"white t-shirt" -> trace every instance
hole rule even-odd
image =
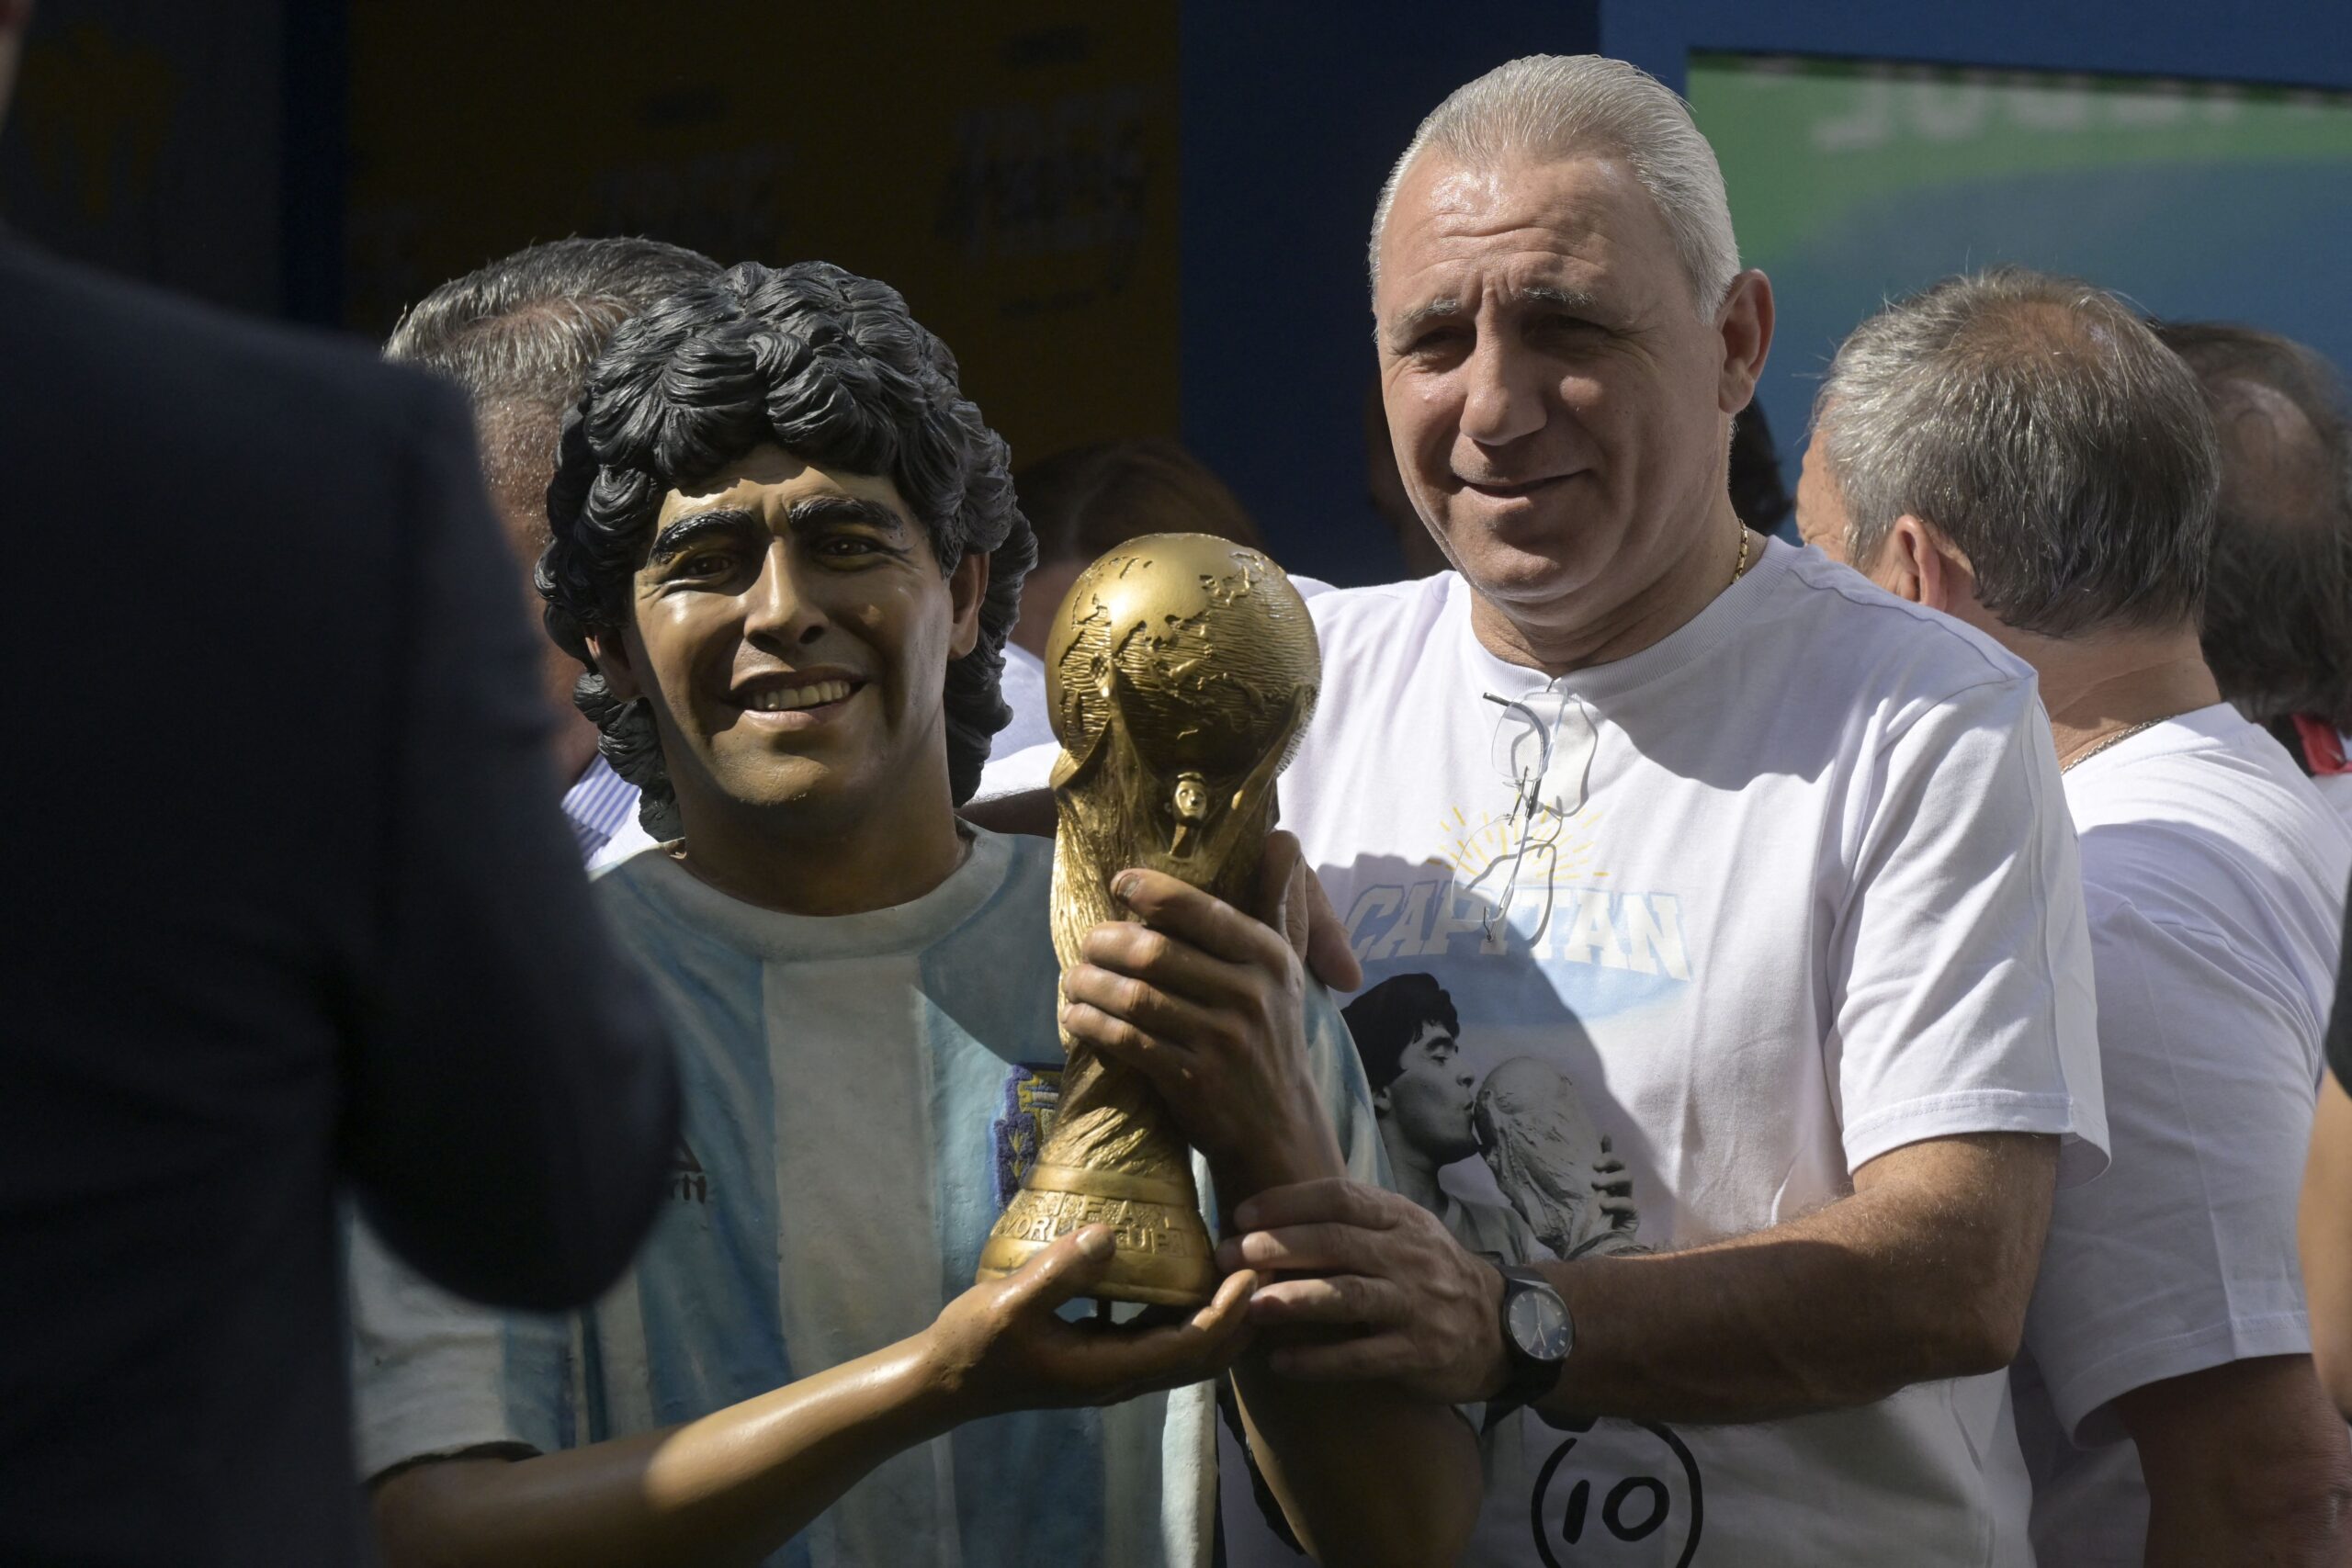
[[[735,1404],[917,1334],[972,1282],[980,1247],[1050,1126],[1062,1057],[1055,1023],[1058,973],[1048,928],[1051,841],[977,833],[967,863],[928,895],[898,908],[831,919],[786,916],[727,897],[662,854],[639,854],[598,878],[594,891],[619,940],[645,971],[679,1052],[684,1122],[668,1203],[628,1276],[590,1312],[563,1319],[498,1314],[462,1305],[410,1275],[363,1234],[354,1235],[351,1265],[356,1437],[362,1472],[471,1450],[544,1451],[650,1430]],[[767,1562],[780,1568],[1207,1568],[1217,1421],[1208,1383],[1108,1408],[1019,1412],[977,1421],[883,1461]],[[1354,1176],[1379,1180],[1385,1168],[1359,1066],[1331,999],[1312,988],[1307,1007],[1308,1063]],[[1198,1156],[1194,1169],[1213,1234],[1216,1208]]]
[[[1476,1156],[1445,1168],[1441,1179],[1463,1199],[1513,1202],[1535,1232],[1574,1250],[1686,1247],[1787,1222],[1849,1193],[1856,1167],[1913,1141],[1991,1130],[2060,1135],[2062,1179],[2081,1179],[2104,1165],[2091,975],[2077,870],[2050,735],[2030,669],[1962,626],[1894,599],[1819,557],[1773,542],[1702,614],[1647,650],[1556,682],[1494,657],[1471,631],[1471,592],[1455,573],[1315,599],[1325,682],[1311,729],[1280,786],[1284,825],[1299,834],[1374,982],[1431,974],[1457,1010],[1462,1060],[1477,1076],[1514,1061],[1514,1093],[1481,1102],[1510,1191]],[[1730,1427],[1606,1421],[1578,1431],[1519,1414],[1520,1450],[1498,1446],[1471,1563],[1824,1568],[2028,1563],[2028,1489],[2003,1374],[1915,1386],[1860,1409]],[[1511,819],[1515,787],[1494,752],[1500,720],[1537,762],[1542,748],[1484,694],[1529,702],[1554,739],[1530,834]],[[1634,1212],[1611,1220],[1595,1193],[1618,1160]],[[1507,925],[1494,920],[1523,837]]]
[[[1004,661],[1001,678],[1001,694],[1012,712],[1009,723],[991,739],[990,761],[1038,746],[1055,744],[1046,699],[1046,671],[1040,658],[1008,640],[1003,649]]]
[[[2339,773],[2314,777],[2311,780],[2324,802],[2348,832],[2352,832],[2352,773]]]
[[[2223,704],[2168,720],[2087,758],[2065,775],[2065,793],[2078,833],[2096,970],[2103,1075],[2114,1165],[2106,1179],[2060,1194],[2015,1378],[2019,1426],[2035,1482],[2034,1541],[2044,1562],[2073,1568],[2139,1568],[2149,1506],[2136,1459],[2109,1403],[2135,1388],[2243,1359],[2308,1352],[2309,1336],[2296,1248],[2297,1203],[2337,963],[2344,889],[2352,873],[2352,840],[2276,740]]]

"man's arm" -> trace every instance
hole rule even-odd
[[[2317,1568],[2344,1562],[2352,1537],[2352,1451],[2344,1420],[2330,1405],[2306,1356],[2278,1356],[2232,1362],[2150,1384],[2119,1397],[2113,1405],[2138,1450],[2150,1497],[2146,1568]]]
[[[1267,1188],[1340,1176],[1345,1168],[1329,1115],[1308,1077],[1304,1033],[1304,970],[1287,938],[1303,941],[1310,881],[1289,834],[1275,834],[1267,847],[1265,925],[1170,877],[1138,871],[1121,877],[1122,897],[1141,923],[1108,923],[1089,935],[1084,964],[1065,975],[1065,1028],[1148,1076],[1209,1166],[1225,1210]],[[1474,1527],[1484,1483],[1471,1431],[1454,1411],[1395,1386],[1369,1383],[1337,1391],[1286,1380],[1256,1352],[1238,1362],[1232,1374],[1254,1457],[1300,1541],[1320,1563],[1423,1565],[1453,1561]]]
[[[2332,1070],[2324,1075],[2313,1122],[2300,1203],[2299,1235],[2303,1279],[2307,1293],[2313,1359],[2320,1381],[2338,1411],[2352,1417],[2352,1098]]]
[[[590,1298],[621,1270],[651,1221],[677,1131],[675,1068],[648,998],[599,926],[559,809],[536,656],[514,600],[512,566],[483,494],[468,418],[458,398],[435,388],[413,446],[399,580],[386,588],[400,598],[396,689],[365,695],[385,705],[388,823],[376,854],[379,897],[374,955],[350,979],[354,1049],[345,1134],[348,1162],[362,1206],[387,1244],[429,1278],[464,1295],[507,1305],[558,1309]]]
[[[1894,1150],[1860,1168],[1852,1195],[1765,1232],[1680,1252],[1541,1265],[1569,1307],[1576,1337],[1559,1386],[1539,1404],[1560,1416],[1703,1422],[1752,1421],[1872,1403],[1910,1383],[1996,1371],[2015,1357],[2054,1190],[2055,1138],[2031,1134],[1974,1134],[1929,1140]],[[1266,1329],[1338,1331],[1344,1338],[1295,1337],[1270,1356],[1276,1373],[1312,1381],[1395,1380],[1433,1399],[1467,1403],[1489,1398],[1504,1384],[1499,1273],[1460,1247],[1434,1217],[1397,1196],[1351,1182],[1318,1182],[1261,1193],[1237,1214],[1248,1234],[1223,1245],[1221,1262],[1283,1272],[1253,1300],[1251,1316]]]
[[[2146,1562],[2164,1564],[2316,1563],[2344,1561],[2338,1517],[2352,1451],[2312,1369],[2304,1298],[2296,1282],[2298,1156],[2312,1128],[2313,1018],[2273,956],[2218,934],[2231,921],[2178,918],[2176,887],[2202,887],[2218,913],[2233,908],[2233,868],[2198,861],[2206,851],[2130,824],[2092,828],[2082,839],[2113,1167],[2102,1179],[2060,1193],[2028,1323],[2026,1347],[2059,1429],[2082,1445],[2112,1438],[2117,1421],[2136,1443],[2151,1504]]]
[[[625,1565],[755,1562],[799,1531],[883,1460],[978,1417],[1014,1409],[1114,1403],[1145,1392],[1202,1381],[1228,1364],[1247,1336],[1245,1303],[1255,1279],[1246,1272],[1227,1277],[1215,1300],[1185,1325],[1105,1332],[1061,1321],[1055,1310],[1099,1280],[1114,1256],[1111,1232],[1098,1226],[1059,1239],[1007,1280],[977,1286],[958,1297],[923,1334],[679,1427],[522,1460],[467,1459],[424,1463],[392,1474],[376,1488],[375,1515],[388,1568],[438,1568],[454,1563],[508,1568],[621,1568]]]

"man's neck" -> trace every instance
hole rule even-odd
[[[1668,553],[1650,579],[1623,598],[1585,608],[1602,597],[1603,586],[1597,582],[1575,597],[1581,603],[1555,603],[1518,611],[1474,592],[1471,626],[1482,645],[1498,659],[1555,676],[1621,660],[1658,643],[1694,618],[1734,581],[1744,542],[1750,567],[1763,551],[1763,542],[1749,536],[1725,499],[1712,511],[1690,547]]]
[[[681,799],[684,830],[680,860],[698,879],[742,901],[786,913],[808,916],[837,916],[868,912],[912,902],[936,888],[963,864],[969,842],[941,788],[935,811],[919,808],[869,812],[854,822],[789,820],[784,812],[747,810],[701,811]]]
[[[576,712],[568,718],[560,718],[552,740],[557,761],[558,775],[567,791],[579,782],[597,760],[599,733],[594,724]]]
[[[1378,1125],[1389,1161],[1396,1192],[1433,1213],[1442,1209],[1442,1191],[1434,1162],[1403,1135],[1390,1120],[1382,1119]]]
[[[2003,629],[1999,640],[2036,668],[2042,702],[2050,716],[2055,750],[2063,764],[2128,729],[2210,705],[2221,700],[2217,683],[2203,657],[2194,626],[2185,625],[2163,629],[2096,632],[2077,637],[2056,638]]]

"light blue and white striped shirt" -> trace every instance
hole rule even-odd
[[[564,794],[560,807],[574,835],[583,863],[594,863],[609,842],[635,825],[639,792],[612,768],[607,761],[599,753]]]
[[[680,1052],[686,1112],[669,1204],[630,1275],[593,1311],[568,1321],[505,1316],[460,1306],[400,1272],[363,1236],[353,1247],[357,1433],[364,1472],[469,1450],[548,1450],[638,1433],[707,1414],[920,1333],[972,1280],[979,1250],[1049,1122],[1061,1055],[1055,1024],[1058,969],[1048,935],[1051,843],[977,833],[967,863],[929,895],[897,908],[831,919],[786,916],[728,898],[665,855],[640,855],[602,874],[595,887],[616,931],[651,978]],[[934,1563],[960,1568],[1205,1568],[1211,1554],[1216,1467],[1213,1390],[1207,1383],[1102,1410],[1024,1411],[978,1421],[884,1462],[767,1562],[793,1568]],[[1308,1007],[1310,1066],[1354,1175],[1385,1177],[1364,1078],[1336,1008],[1317,989]]]

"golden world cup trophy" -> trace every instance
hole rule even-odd
[[[1302,600],[1280,569],[1260,553],[1206,535],[1144,536],[1102,556],[1079,578],[1058,609],[1046,652],[1052,726],[1064,749],[1053,773],[1057,818],[1052,936],[1064,972],[1080,961],[1083,938],[1097,923],[1126,918],[1108,882],[1130,866],[1165,872],[1246,910],[1256,908],[1260,863],[1274,809],[1273,785],[1311,716],[1319,682],[1319,648]],[[1217,1279],[1185,1142],[1146,1078],[1063,1032],[1066,1061],[1055,1123],[980,1256],[979,1279],[1002,1278],[1061,1235],[1099,1222],[1116,1232],[1116,1258],[1093,1294],[1099,1300],[1194,1306],[1210,1299]]]

